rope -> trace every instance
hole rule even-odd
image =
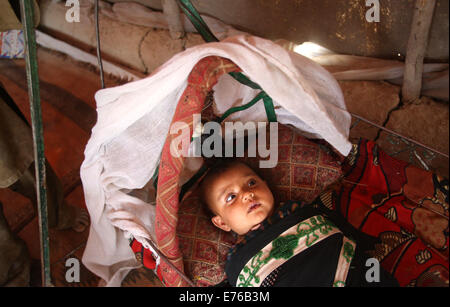
[[[246,104],[241,106],[234,107],[229,109],[223,114],[219,120],[219,124],[220,123],[233,113],[245,110],[249,108],[264,97],[264,92],[260,92],[255,98]]]
[[[178,0],[179,5],[185,14],[190,20],[199,33],[206,42],[218,42],[219,40],[214,35],[193,5],[190,0]],[[267,116],[269,122],[276,122],[277,120],[276,115],[271,97],[264,93],[263,100]],[[263,90],[260,86],[252,81],[250,79],[240,72],[232,72],[228,74],[239,82],[250,87],[254,89],[258,89]]]
[[[192,4],[189,0],[178,0],[180,7],[196,29],[201,35],[203,39],[207,42],[217,42],[219,41],[211,31],[200,15]]]

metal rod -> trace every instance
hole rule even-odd
[[[40,97],[38,67],[36,49],[36,42],[34,24],[33,2],[28,0],[20,0],[22,22],[24,30],[25,50],[25,57],[31,116],[33,141],[34,145],[34,152],[38,214],[39,223],[41,262],[42,286],[51,286],[49,237],[48,228],[47,203],[46,180],[43,130]]]
[[[96,36],[97,50],[97,54],[98,62],[100,73],[101,85],[102,89],[105,88],[104,77],[103,67],[102,62],[101,53],[100,42],[99,27],[98,4],[98,0],[95,0],[95,28]]]

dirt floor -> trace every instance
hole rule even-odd
[[[39,48],[38,53],[42,113],[43,119],[45,146],[45,155],[63,184],[64,188],[65,200],[71,205],[85,208],[84,196],[79,174],[79,169],[84,158],[84,149],[90,135],[91,130],[96,121],[94,93],[101,88],[99,75],[92,67],[75,62],[63,55]],[[85,231],[78,233],[72,230],[49,230],[50,240],[50,256],[52,283],[56,286],[98,286],[99,279],[82,265],[81,260],[89,232],[89,226]],[[12,230],[26,242],[32,259],[32,286],[40,286],[40,249],[37,213],[28,199],[8,189],[0,189],[0,201],[4,206],[5,215]],[[0,80],[9,94],[14,100],[29,122],[30,114],[25,69],[25,62],[21,60],[2,60],[0,62]],[[151,270],[143,268],[130,272],[122,286],[163,286]],[[66,262],[67,258],[78,258],[81,266],[79,283],[68,283],[65,278],[66,272]],[[105,75],[105,87],[120,85],[121,81]]]

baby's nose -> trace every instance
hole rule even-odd
[[[255,195],[254,196],[254,192],[250,191],[249,191],[244,195],[244,199],[249,201],[253,200]]]

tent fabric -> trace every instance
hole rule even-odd
[[[282,124],[291,125],[306,136],[323,138],[345,157],[350,151],[352,146],[348,139],[351,118],[346,109],[341,89],[333,76],[319,65],[307,58],[284,49],[271,41],[252,36],[240,35],[218,42],[196,46],[176,55],[147,78],[116,87],[100,90],[95,95],[98,117],[85,150],[85,157],[80,170],[87,207],[91,217],[90,232],[83,258],[83,262],[87,268],[102,278],[107,286],[118,286],[129,271],[139,266],[127,241],[132,237],[141,242],[155,238],[155,208],[153,199],[141,199],[129,192],[147,187],[157,167],[176,107],[187,87],[188,76],[196,64],[205,57],[216,56],[228,59],[238,66],[246,76],[259,85],[273,99],[278,120]],[[237,83],[225,78],[221,78],[213,90],[217,91],[216,106],[245,104],[250,91]],[[264,114],[264,105],[258,104],[247,110],[239,112],[241,120],[267,120],[262,118],[254,118],[252,114]]]

